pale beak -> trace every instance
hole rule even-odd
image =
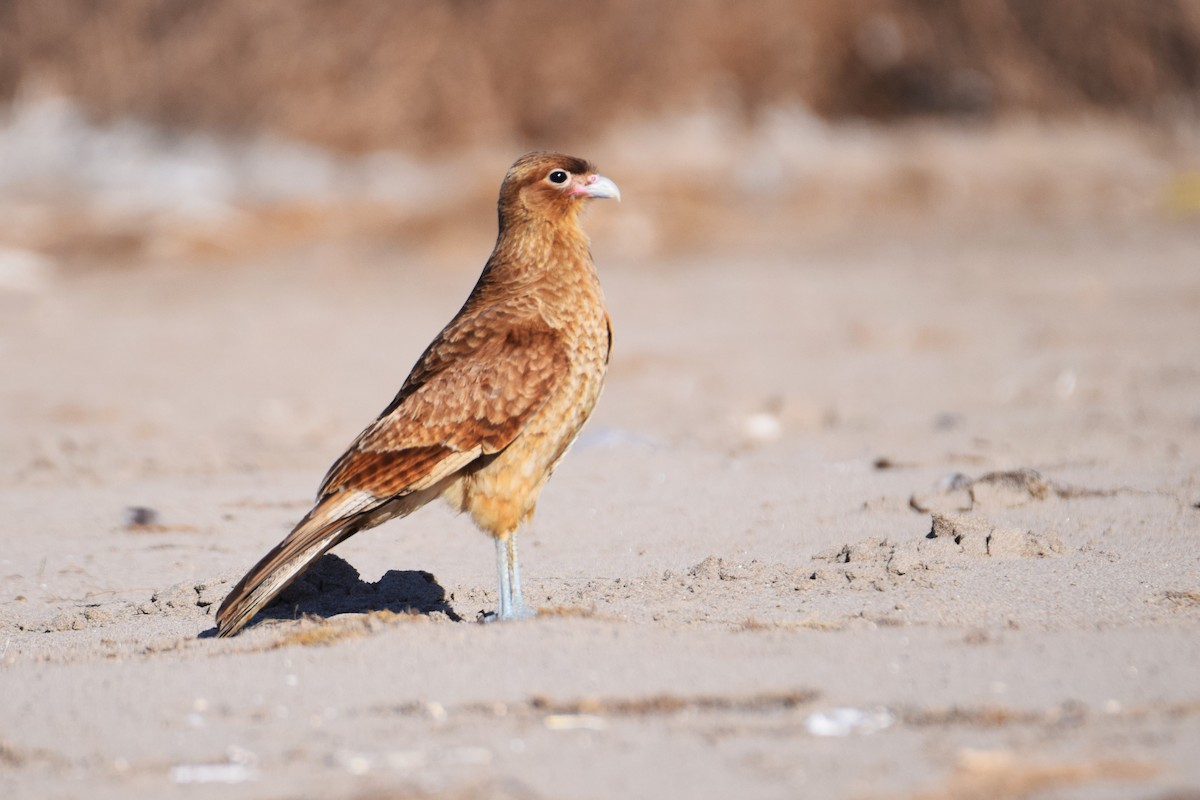
[[[621,197],[619,188],[613,181],[601,175],[592,174],[582,178],[570,192],[570,196],[582,196],[594,199],[615,199],[619,201]]]

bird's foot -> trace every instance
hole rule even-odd
[[[537,616],[537,611],[523,604],[515,609],[506,611],[499,609],[489,612],[481,612],[479,616],[479,621],[484,623],[503,622],[510,622],[533,618]]]

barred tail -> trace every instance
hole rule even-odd
[[[368,525],[361,514],[346,515],[344,500],[335,496],[325,499],[307,514],[285,538],[261,559],[236,585],[221,604],[216,616],[218,636],[225,637],[234,635],[317,559],[332,547]]]

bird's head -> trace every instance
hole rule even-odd
[[[501,186],[499,201],[500,226],[522,221],[560,222],[574,219],[586,201],[593,199],[620,199],[619,189],[613,181],[601,175],[585,160],[557,153],[535,152],[521,157],[510,168]]]

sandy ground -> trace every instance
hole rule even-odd
[[[279,606],[234,640],[211,639],[213,610],[231,583],[302,515],[327,465],[391,396],[423,346],[463,299],[487,250],[436,269],[399,247],[341,242],[218,265],[161,263],[60,273],[48,288],[0,292],[0,509],[0,795],[9,798],[382,798],[843,797],[884,798],[1200,798],[1200,232],[1183,224],[1025,228],[986,235],[879,236],[665,259],[638,259],[597,234],[595,246],[617,331],[614,364],[597,415],[544,494],[535,527],[523,536],[523,576],[540,617],[516,624],[477,624],[495,600],[493,546],[465,520],[434,507],[346,542]],[[631,204],[592,212],[611,238]]]

